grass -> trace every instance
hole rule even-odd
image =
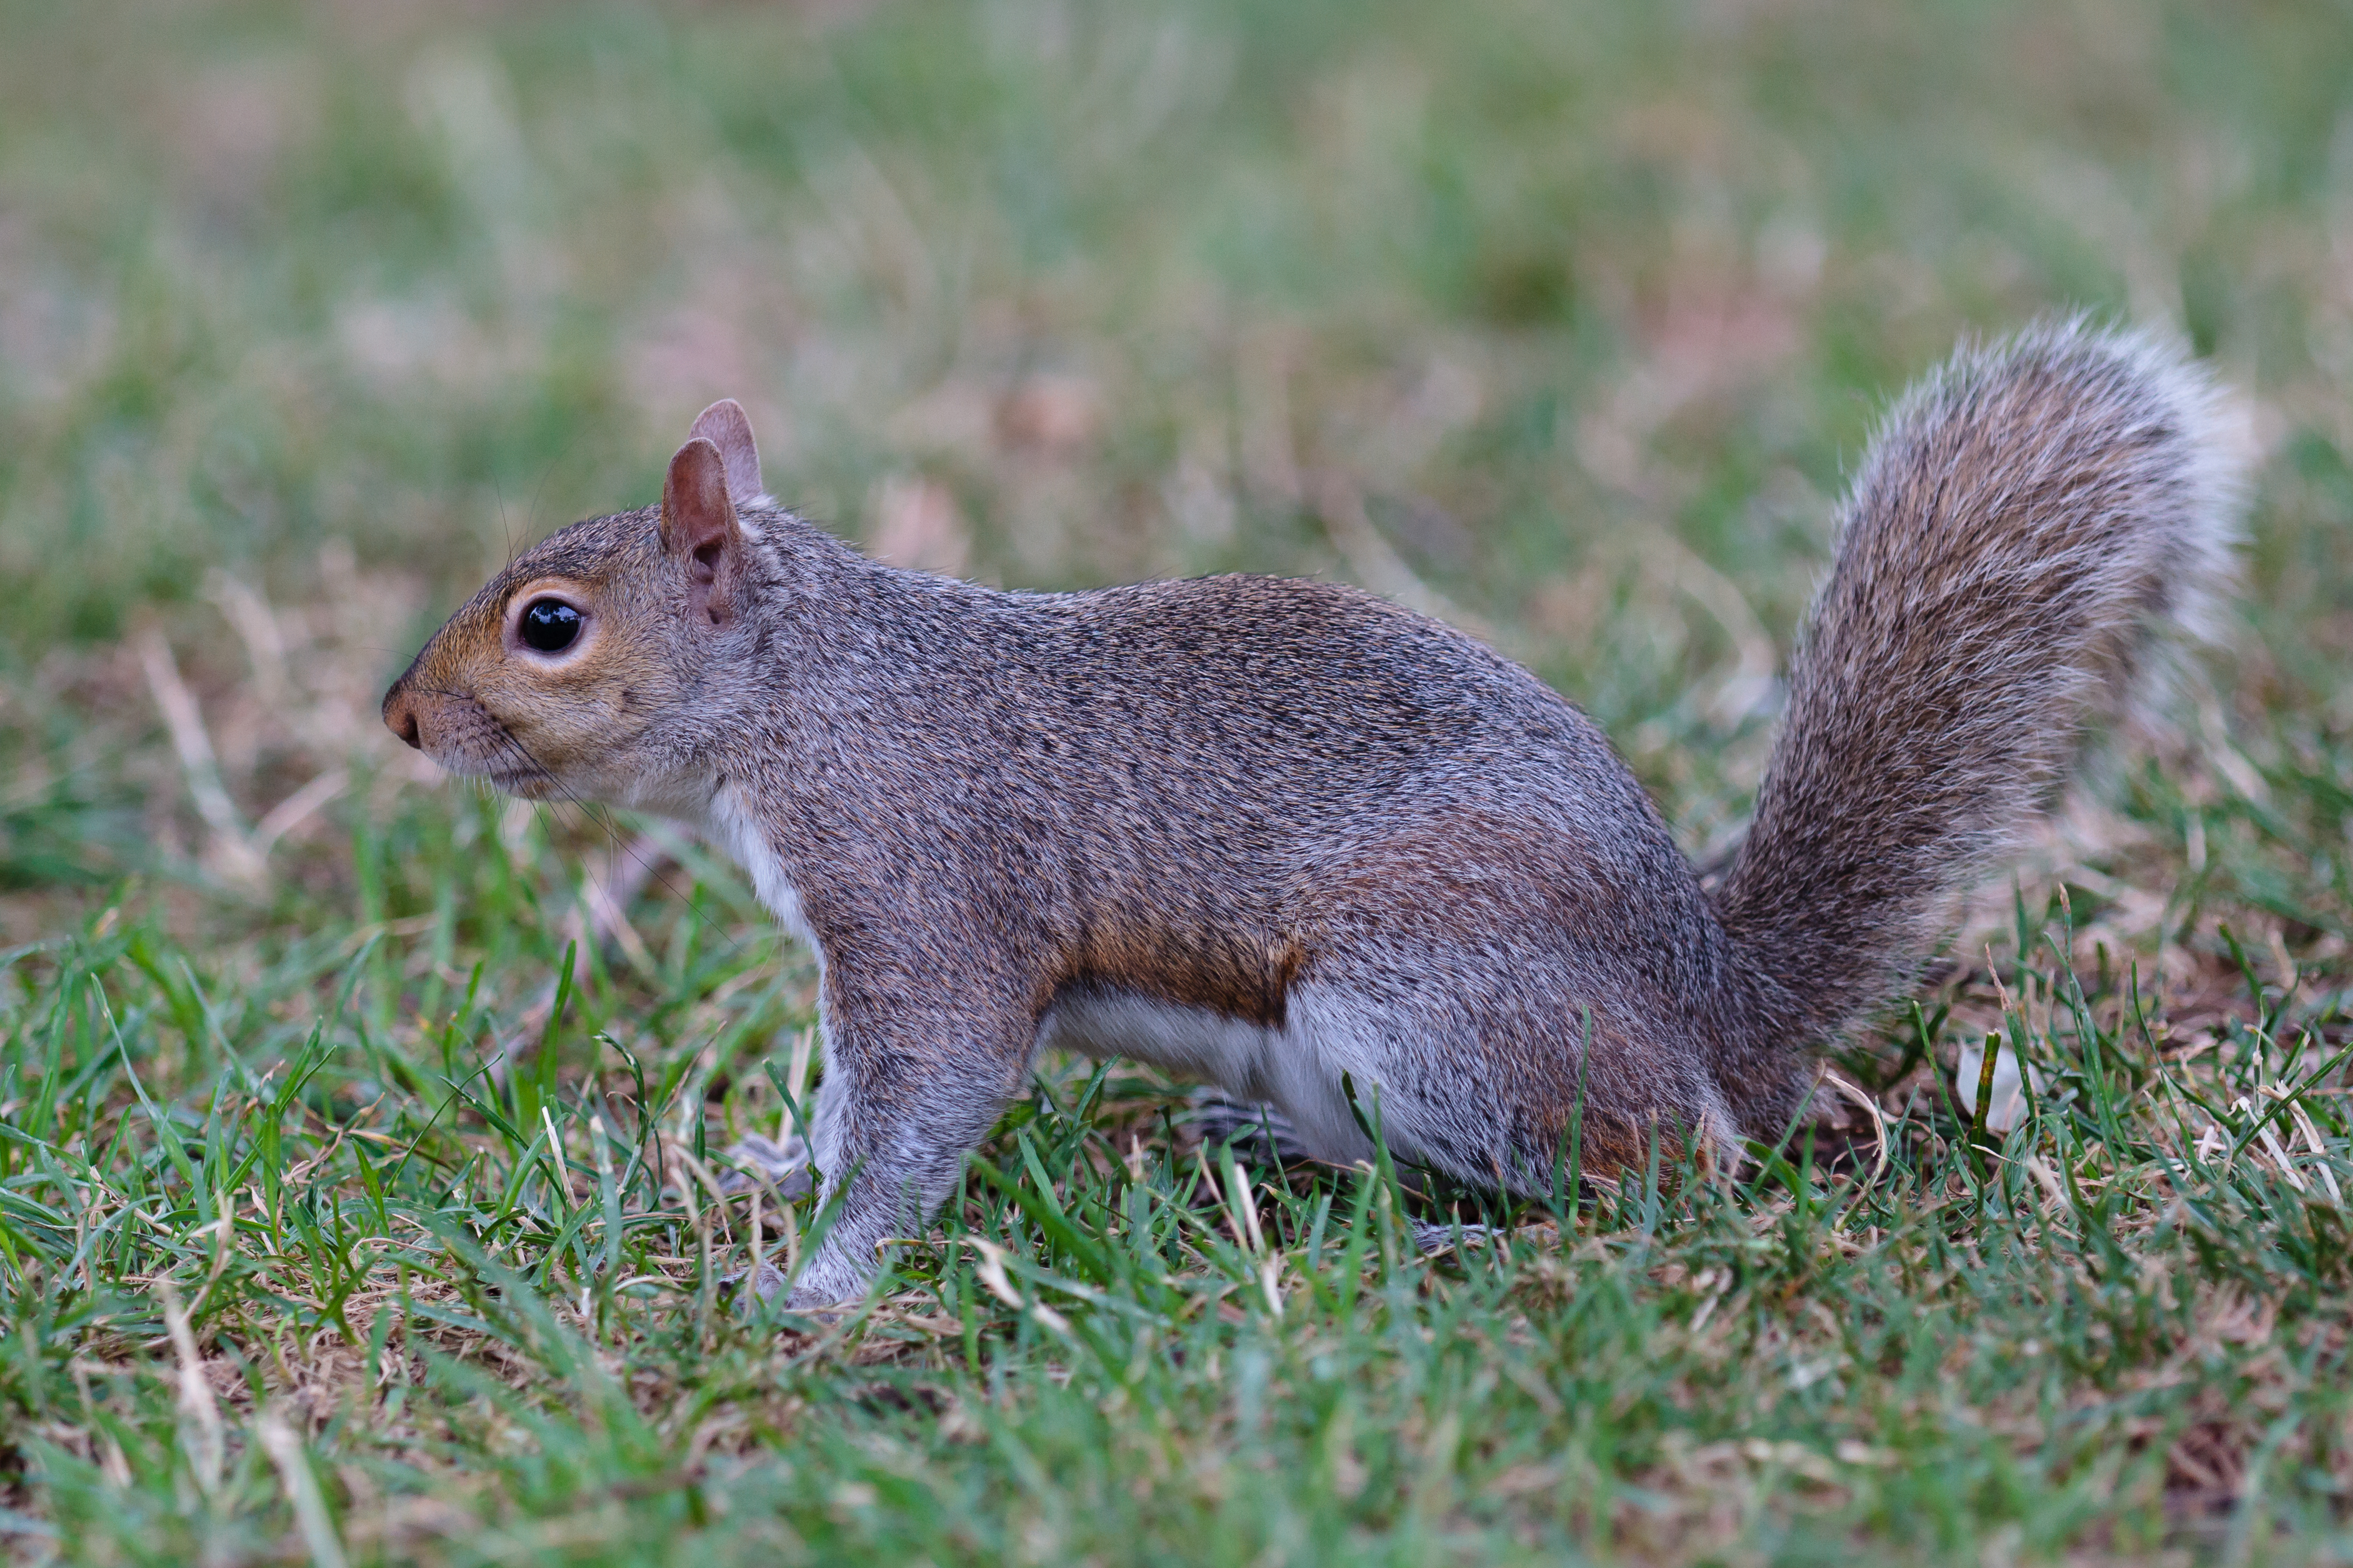
[[[2326,6],[1365,5],[896,3],[801,11],[7,5],[0,25],[0,1545],[18,1562],[1266,1562],[2341,1561],[2353,1556],[2353,1379],[2348,1379],[2353,698],[2353,295],[2347,285],[2353,22]],[[2258,465],[2242,612],[2156,733],[2125,738],[2016,877],[1986,890],[1930,983],[1832,1063],[1851,1086],[1735,1177],[1704,1180],[1680,1148],[1505,1215],[1394,1169],[1276,1171],[1197,1143],[1183,1085],[1055,1059],[971,1166],[961,1201],[840,1321],[794,1320],[734,1300],[725,1278],[803,1246],[824,1215],[723,1185],[730,1143],[782,1128],[815,977],[729,867],[656,825],[484,801],[432,777],[375,725],[375,697],[430,626],[526,535],[644,498],[695,408],[741,396],[787,499],[892,556],[1028,585],[1235,568],[1344,574],[1477,626],[1599,717],[1698,855],[1738,831],[1771,729],[1775,672],[1824,556],[1831,501],[1880,401],[1968,331],[2079,306],[2177,325],[2245,393]],[[2019,1097],[1978,1095],[1993,1035],[2025,1063]],[[1412,1225],[1498,1224],[1425,1257]]]

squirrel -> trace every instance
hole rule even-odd
[[[818,955],[823,1066],[809,1142],[835,1222],[797,1279],[755,1282],[803,1309],[860,1298],[886,1237],[921,1233],[1046,1046],[1152,1062],[1278,1111],[1302,1147],[1337,1163],[1370,1157],[1365,1109],[1398,1156],[1482,1189],[1546,1192],[1574,1121],[1588,1172],[1635,1164],[1662,1129],[1736,1168],[1748,1140],[1776,1141],[1810,1100],[1820,1051],[1914,979],[1959,904],[2065,783],[2087,727],[2124,713],[2179,633],[2199,637],[2232,571],[2240,480],[2209,374],[2157,338],[2069,321],[1959,352],[1896,402],[1870,442],[1839,521],[1834,563],[1811,607],[1750,826],[1720,885],[1705,887],[1598,725],[1534,676],[1462,633],[1348,585],[1235,574],[1065,593],[1011,592],[879,563],[777,504],[765,490],[752,428],[733,400],[706,408],[670,463],[659,504],[564,527],[502,570],[434,636],[385,697],[385,723],[446,768],[526,799],[574,798],[664,815],[700,829],[743,865],[765,906]]]

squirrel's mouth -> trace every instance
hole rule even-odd
[[[479,778],[502,793],[536,801],[561,792],[555,776],[534,759],[499,724],[485,714],[486,725],[465,736],[463,743],[434,752],[435,760],[451,772]]]
[[[464,746],[433,749],[428,754],[450,773],[480,780],[502,794],[537,802],[564,794],[556,776],[525,754],[501,730],[492,746],[480,749]]]
[[[543,771],[527,772],[517,769],[497,768],[480,774],[485,781],[501,793],[528,799],[543,799],[554,791],[554,780]]]
[[[534,758],[478,699],[458,691],[409,689],[405,680],[386,695],[385,720],[400,737],[452,774],[480,779],[503,793],[529,799],[543,799],[559,791],[555,776]]]

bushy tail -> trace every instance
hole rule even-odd
[[[1900,400],[1872,443],[1843,516],[1834,567],[1816,603],[1751,830],[1717,900],[1783,1047],[1821,1043],[1905,983],[1952,916],[1957,900],[2008,849],[2071,767],[2084,724],[2126,708],[2168,630],[2197,630],[2230,573],[2238,478],[2209,379],[2181,355],[2144,336],[2093,331],[2080,323],[2041,327],[1997,347],[1967,349]]]

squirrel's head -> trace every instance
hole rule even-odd
[[[712,679],[742,642],[756,569],[742,510],[767,506],[753,433],[740,405],[729,399],[704,410],[670,464],[659,507],[582,521],[554,533],[501,571],[436,634],[385,697],[382,716],[392,731],[448,770],[530,799],[563,797],[671,810],[690,805],[694,784],[685,773],[699,738],[716,721]]]

